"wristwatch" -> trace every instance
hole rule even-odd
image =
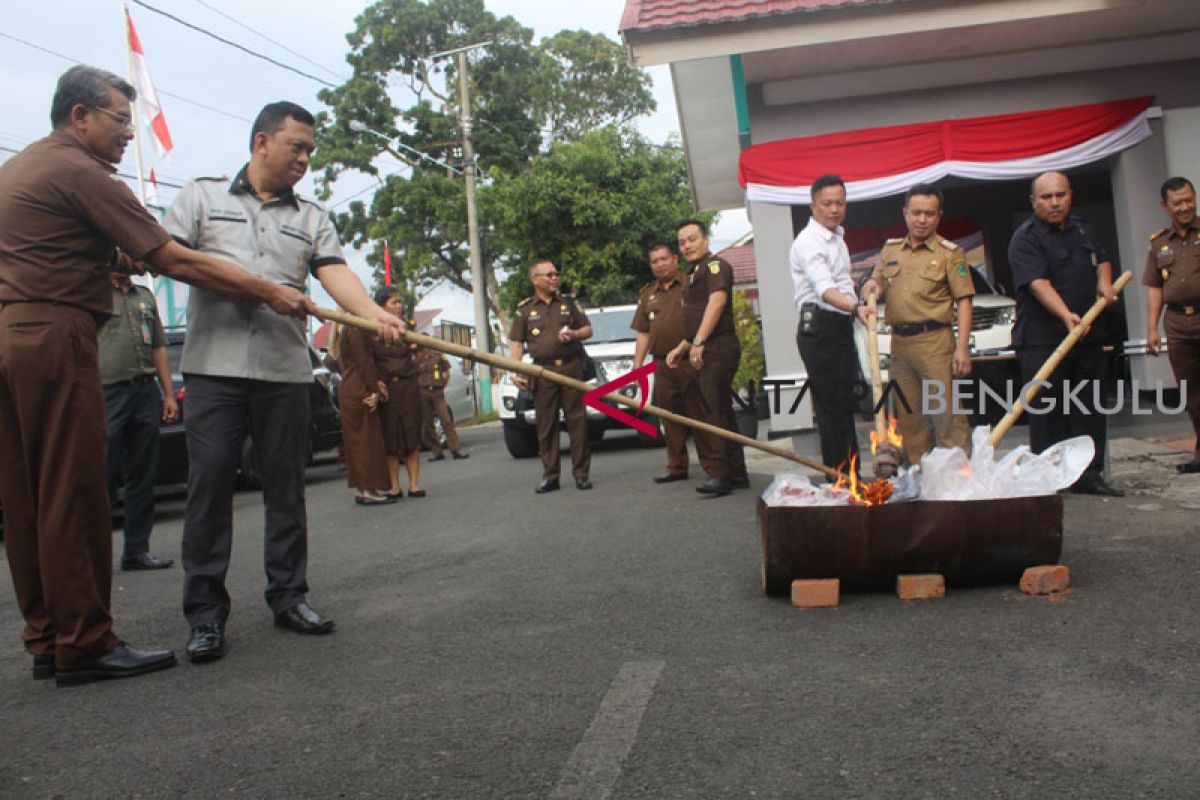
[[[698,336],[692,340],[691,345],[694,347],[703,347],[705,343],[705,340]]]

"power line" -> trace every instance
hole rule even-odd
[[[1,31],[0,36],[74,64],[83,64],[86,63],[61,53]],[[252,123],[250,119],[210,106],[188,98],[160,89],[159,93],[181,101],[243,122]]]
[[[347,79],[333,70],[309,58],[303,54],[272,38],[203,0],[194,0],[199,4],[248,31],[308,63],[345,82]]]
[[[281,68],[322,84],[331,88],[337,88],[337,85],[250,49],[242,45],[220,36],[202,27],[186,21],[167,12],[150,5],[142,0],[130,0],[135,4],[169,19],[187,28],[203,34],[252,56],[268,62]]]
[[[156,175],[155,184],[160,187],[166,187],[178,189],[182,189],[184,185],[162,180],[158,180]],[[0,145],[0,150],[14,154],[18,154],[24,151]],[[137,176],[131,174],[120,172],[114,173],[120,177],[132,180],[137,180]],[[147,176],[143,179],[149,182],[149,177]]]

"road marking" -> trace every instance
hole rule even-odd
[[[608,798],[620,775],[624,761],[632,748],[643,716],[665,663],[661,660],[625,663],[612,683],[591,723],[564,768],[557,785],[549,796],[550,800],[572,800],[579,798],[602,800]]]

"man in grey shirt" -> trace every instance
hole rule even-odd
[[[302,634],[329,634],[335,624],[307,605],[307,539],[304,485],[309,422],[308,385],[313,382],[304,321],[281,316],[213,292],[193,289],[188,303],[189,328],[181,364],[186,386],[186,433],[189,463],[188,494],[183,536],[184,612],[191,628],[187,652],[194,663],[220,659],[225,652],[225,624],[232,605],[224,584],[232,546],[232,493],[243,440],[248,433],[253,442],[262,482],[265,511],[264,561],[267,578],[266,598],[277,626]],[[329,215],[318,203],[294,194],[293,187],[305,174],[314,144],[312,114],[294,103],[278,102],[265,106],[254,122],[250,143],[251,159],[234,178],[201,178],[186,185],[168,212],[164,225],[176,239],[201,251],[236,260],[261,277],[303,290],[311,273],[346,310],[384,323],[392,339],[404,328],[399,320],[376,306],[347,265]]]

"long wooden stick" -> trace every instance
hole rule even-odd
[[[1079,324],[1073,328],[1044,363],[1032,379],[1024,397],[1018,398],[1013,407],[1000,421],[989,436],[989,442],[994,448],[1024,412],[1026,408],[1040,392],[1042,387],[1040,382],[1046,381],[1067,354],[1085,334],[1096,319],[1111,302],[1101,295],[1081,319]],[[1119,294],[1132,277],[1132,272],[1123,272],[1113,284],[1114,297]]]
[[[868,333],[868,346],[873,398],[874,404],[880,407],[875,415],[876,432],[881,441],[886,435],[886,424],[884,416],[884,410],[881,403],[882,397],[882,387],[881,370],[879,364],[879,357],[877,323],[877,300],[875,295],[871,295],[868,299],[868,306],[870,314],[870,323],[867,327]]]
[[[591,391],[594,387],[587,383],[547,370],[540,366],[494,354],[478,351],[465,346],[406,330],[403,336],[406,341],[431,349],[487,364],[501,369],[551,381],[583,393]],[[816,470],[836,479],[850,480],[848,475],[790,451],[775,447],[707,423],[674,413],[647,403],[642,410],[662,419],[751,447]],[[380,326],[374,321],[341,310],[318,308],[320,315],[327,319],[378,334]],[[622,395],[611,393],[604,396],[605,402],[618,404],[637,409],[640,403]]]

